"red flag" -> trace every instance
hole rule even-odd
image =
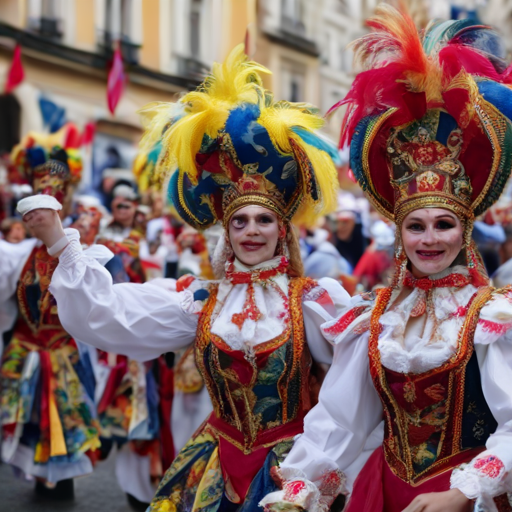
[[[94,138],[95,128],[95,124],[92,122],[90,122],[85,125],[83,133],[82,141],[82,145],[87,145],[91,144]]]
[[[119,47],[117,47],[114,53],[113,63],[108,76],[107,93],[107,99],[108,107],[111,113],[114,114],[117,105],[120,100],[124,90],[125,78],[122,56]]]
[[[20,45],[16,45],[12,62],[8,74],[5,87],[5,93],[9,93],[23,81],[24,77],[24,71],[21,59],[21,49]]]

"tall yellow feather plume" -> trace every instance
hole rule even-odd
[[[265,93],[259,73],[271,73],[268,69],[254,62],[248,60],[244,52],[244,44],[237,45],[224,62],[213,64],[212,73],[205,80],[198,90],[187,93],[177,104],[153,103],[141,110],[146,131],[141,143],[143,149],[149,150],[158,140],[162,139],[163,146],[171,149],[163,154],[159,166],[169,170],[176,166],[176,161],[180,161],[180,172],[187,173],[193,183],[197,182],[195,156],[200,149],[204,134],[215,138],[226,122],[230,110],[240,103],[252,103],[257,104],[264,99]],[[162,138],[164,129],[170,125]]]
[[[301,204],[293,219],[305,225],[312,225],[318,217],[336,209],[337,170],[331,157],[317,137],[316,131],[323,126],[324,122],[312,105],[274,101],[272,94],[264,89],[259,73],[270,73],[266,68],[254,62],[248,61],[243,45],[239,45],[230,54],[225,62],[213,64],[212,72],[198,89],[183,96],[179,102],[173,104],[155,103],[149,105],[140,111],[146,131],[141,143],[143,150],[148,151],[160,140],[163,148],[156,171],[157,175],[167,173],[179,167],[180,177],[185,173],[194,186],[200,178],[196,164],[196,156],[200,151],[205,135],[215,140],[224,128],[230,114],[237,106],[248,103],[258,105],[259,109],[258,123],[266,130],[275,148],[284,155],[295,157],[290,139],[300,147],[312,166],[320,199],[316,201],[305,192]],[[302,130],[304,138],[297,133],[296,129]],[[312,136],[309,140],[306,131]]]

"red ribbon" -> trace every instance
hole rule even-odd
[[[259,281],[267,280],[279,274],[283,274],[287,272],[289,263],[287,258],[285,256],[281,256],[281,260],[277,266],[273,268],[265,268],[247,271],[241,271],[235,272],[233,263],[231,263],[226,273],[226,278],[231,281],[232,284],[247,284]]]
[[[460,274],[454,273],[439,279],[431,279],[427,277],[418,279],[414,277],[409,273],[405,276],[404,286],[412,288],[418,288],[427,291],[433,288],[452,287],[461,288],[472,283],[471,277]]]

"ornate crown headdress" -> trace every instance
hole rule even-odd
[[[160,143],[162,148],[155,169],[151,169],[151,180],[158,180],[161,175],[173,171],[169,185],[170,199],[184,220],[197,229],[204,229],[220,220],[226,222],[234,211],[247,204],[262,205],[275,211],[282,219],[310,224],[319,216],[334,209],[336,204],[337,174],[333,160],[337,154],[336,148],[316,132],[323,124],[323,120],[312,106],[303,103],[275,102],[271,93],[263,88],[260,73],[269,73],[266,68],[248,60],[242,44],[233,50],[224,63],[214,65],[211,73],[196,91],[190,92],[175,104],[153,103],[141,111],[146,129],[141,145],[148,155]]]
[[[43,134],[35,132],[29,132],[18,145],[14,147],[11,153],[11,162],[16,166],[23,177],[29,184],[33,185],[35,179],[41,178],[47,175],[54,175],[62,179],[66,186],[79,184],[81,178],[82,168],[82,160],[80,151],[73,142],[77,134],[77,128],[69,122],[58,132],[51,134]]]
[[[511,172],[512,162],[511,146],[512,92],[509,85],[512,81],[503,59],[505,53],[499,36],[488,27],[474,24],[471,20],[433,21],[421,36],[409,15],[382,3],[377,9],[377,15],[367,22],[374,31],[354,42],[356,54],[366,68],[356,78],[346,98],[332,108],[347,104],[347,109],[340,142],[344,144],[350,141],[352,170],[362,188],[378,211],[399,225],[409,211],[424,207],[440,207],[450,209],[462,218],[471,219],[487,210],[499,197]]]
[[[394,221],[399,228],[407,213],[420,208],[444,208],[455,212],[465,223],[464,243],[468,267],[476,283],[481,284],[483,271],[480,258],[472,245],[471,236],[474,217],[483,213],[498,200],[510,175],[512,166],[512,89],[512,73],[504,61],[505,52],[499,36],[489,27],[474,24],[471,20],[433,21],[421,35],[409,16],[387,4],[379,4],[375,17],[367,22],[374,31],[354,42],[355,53],[366,69],[358,74],[346,98],[332,108],[347,105],[340,144],[350,143],[350,162],[353,173],[370,201],[381,214]],[[396,284],[402,281],[407,263],[398,231],[396,251],[397,263]]]

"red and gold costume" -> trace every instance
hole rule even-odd
[[[333,148],[315,133],[323,121],[309,105],[275,102],[269,92],[263,89],[260,73],[267,70],[246,58],[241,47],[237,47],[223,64],[215,64],[213,72],[198,90],[185,95],[177,104],[153,104],[144,111],[150,121],[144,141],[151,147],[161,139],[158,171],[177,168],[169,183],[169,193],[177,210],[185,221],[200,231],[220,221],[227,227],[232,214],[247,205],[258,205],[273,211],[286,236],[280,238],[273,257],[249,268],[235,258],[225,234],[217,256],[218,281],[208,281],[187,277],[176,282],[112,284],[112,279],[72,242],[64,250],[50,287],[64,308],[59,310],[66,327],[80,333],[82,340],[104,350],[124,353],[137,360],[149,360],[165,352],[181,350],[194,344],[196,361],[214,404],[214,413],[192,437],[168,469],[151,504],[150,511],[209,512],[220,510],[251,511],[268,491],[276,488],[269,471],[289,448],[295,435],[301,432],[303,417],[314,402],[316,382],[311,362],[330,363],[331,349],[317,327],[350,299],[347,293],[334,280],[315,282],[303,278],[297,240],[289,224],[301,216],[310,221],[336,205],[336,171],[332,160]]]
[[[474,217],[486,211],[499,197],[512,170],[511,78],[499,52],[500,39],[490,28],[474,24],[469,20],[433,22],[420,37],[409,16],[383,3],[369,25],[375,30],[354,43],[365,70],[357,76],[343,104],[348,105],[341,141],[351,143],[351,169],[376,210],[396,223],[395,273],[391,285],[349,309],[338,319],[321,326],[335,345],[334,361],[320,394],[320,404],[305,418],[305,431],[277,472],[283,490],[269,495],[262,502],[270,512],[293,503],[312,512],[327,512],[334,496],[323,491],[320,483],[324,476],[341,469],[347,476],[348,512],[402,512],[418,495],[457,489],[470,500],[475,498],[477,510],[512,511],[506,495],[512,490],[508,474],[512,466],[512,386],[510,382],[512,351],[509,335],[512,316],[512,290],[491,288],[471,237]],[[401,239],[402,223],[409,213],[423,208],[441,208],[455,213],[465,229],[461,251],[451,266],[436,275],[414,278]]]
[[[46,248],[35,239],[28,239],[16,246],[3,242],[0,250],[2,271],[10,271],[9,282],[16,283],[16,295],[9,299],[17,304],[19,314],[11,340],[4,351],[2,365],[2,460],[17,467],[27,474],[52,483],[91,472],[96,450],[99,446],[99,428],[93,407],[94,381],[88,365],[81,359],[74,339],[63,327],[59,319],[56,300],[49,290],[50,282],[59,260],[49,255]],[[31,133],[13,153],[13,161],[37,193],[53,195],[65,204],[69,198],[73,184],[79,180],[80,160],[76,149],[53,146],[59,141],[64,144],[74,127],[65,127],[61,133],[47,137]],[[7,259],[16,259],[12,268]],[[10,284],[2,290],[9,294]]]

